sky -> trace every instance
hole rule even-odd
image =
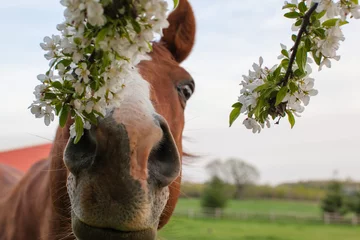
[[[282,10],[283,0],[252,1],[243,0],[190,0],[195,12],[197,23],[197,34],[195,46],[190,56],[182,65],[192,75],[196,82],[196,90],[186,109],[186,126],[184,132],[184,146],[187,151],[200,157],[184,160],[184,179],[194,181],[205,181],[208,177],[203,167],[214,158],[224,159],[231,157],[240,158],[256,166],[262,175],[258,183],[269,184],[277,184],[284,182],[314,179],[327,179],[332,177],[334,170],[338,170],[338,178],[349,178],[360,181],[360,94],[359,43],[360,35],[360,21],[352,20],[350,24],[343,28],[346,39],[341,45],[339,52],[342,60],[333,63],[332,68],[319,72],[314,68],[315,88],[319,90],[319,95],[314,97],[292,130],[286,120],[279,125],[263,131],[259,134],[254,134],[242,125],[243,116],[229,129],[228,124],[228,117],[232,105],[237,99],[243,74],[247,74],[253,63],[258,61],[259,55],[263,57],[266,65],[271,67],[278,62],[277,57],[280,52],[280,43],[291,45],[291,20],[284,19]],[[38,84],[36,76],[47,71],[48,64],[39,45],[44,36],[56,33],[55,25],[63,21],[63,9],[57,0],[18,0],[2,2],[0,6],[0,91],[0,151],[15,148],[43,143],[51,143],[57,126],[56,120],[51,126],[46,127],[42,120],[35,119],[27,108],[33,100],[33,87]]]

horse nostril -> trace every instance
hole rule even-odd
[[[87,168],[91,166],[96,156],[96,139],[94,138],[92,129],[90,130],[85,130],[83,135],[78,143],[76,144],[73,143],[73,139],[70,139],[64,153],[64,162],[69,171],[76,176],[83,169]]]
[[[154,179],[159,186],[160,187],[165,187],[169,185],[179,176],[180,172],[180,158],[176,144],[171,133],[168,125],[166,121],[160,116],[155,117],[159,122],[160,126],[163,132],[163,138],[159,143],[152,151],[149,157],[149,161],[148,165],[149,171],[151,178],[149,179]]]

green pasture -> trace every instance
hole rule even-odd
[[[228,212],[241,211],[246,212],[261,213],[265,214],[270,213],[274,213],[278,214],[285,213],[290,213],[302,215],[303,214],[317,216],[321,215],[321,211],[318,203],[310,202],[293,201],[273,200],[241,200],[243,201],[230,200],[224,212]],[[176,213],[182,213],[186,212],[190,209],[196,210],[200,210],[201,207],[199,199],[179,199],[178,205],[175,210]]]
[[[159,240],[242,240],[360,240],[360,226],[355,227],[350,225],[326,225],[320,222],[316,223],[307,222],[299,223],[292,221],[287,221],[275,222],[252,219],[253,220],[219,219],[208,219],[202,218],[190,219],[185,216],[181,217],[182,213],[187,212],[189,208],[195,210],[200,210],[200,201],[196,199],[180,199],[174,214],[170,222],[159,234]],[[240,211],[259,213],[271,213],[280,214],[284,213],[303,214],[317,216],[321,214],[320,208],[318,203],[290,201],[266,200],[248,200],[244,201],[230,201],[225,212]]]
[[[282,224],[275,223],[255,222],[249,222],[233,220],[198,219],[190,219],[179,217],[173,217],[171,221],[164,229],[160,231],[158,239],[161,240],[242,240],[360,240],[360,227],[316,224],[315,225],[305,224],[282,223]]]

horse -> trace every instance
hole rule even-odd
[[[58,127],[50,153],[48,158],[35,163],[24,175],[8,166],[0,165],[0,240],[67,240],[71,239],[86,240],[117,240],[121,239],[136,240],[155,240],[158,231],[168,223],[175,207],[180,193],[181,167],[183,154],[182,139],[184,124],[184,109],[194,90],[195,84],[190,74],[180,65],[189,55],[194,45],[196,25],[194,13],[188,0],[180,0],[179,5],[168,17],[169,27],[164,30],[160,40],[154,42],[150,60],[143,60],[139,65],[139,71],[148,85],[139,92],[125,98],[119,107],[108,114],[89,130],[85,131],[80,141],[75,145],[69,134],[69,126],[73,123],[70,116],[64,128]]]

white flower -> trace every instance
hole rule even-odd
[[[87,84],[89,82],[89,78],[90,72],[87,68],[87,64],[85,63],[81,63],[80,67],[75,70],[75,72],[79,77],[79,79],[85,81],[83,82]]]
[[[92,112],[94,105],[95,105],[93,101],[89,101],[89,103],[88,101],[85,107],[85,112],[90,113]]]
[[[287,46],[283,44],[280,44],[282,50],[288,51],[287,52],[290,57],[291,53],[291,52],[287,50]],[[284,57],[284,55],[282,54],[278,56],[278,59],[283,59]]]
[[[283,100],[283,102],[287,102],[287,108],[296,111],[294,112],[302,113],[305,109],[302,105],[301,99],[303,98],[304,94],[296,92],[293,94],[288,93]]]
[[[334,26],[327,30],[326,31],[326,36],[325,40],[322,40],[318,41],[317,45],[319,49],[324,56],[328,58],[333,58],[337,57],[336,51],[339,49],[340,43],[338,42],[346,40],[339,26]]]
[[[72,124],[70,127],[69,131],[70,135],[70,138],[75,138],[76,136],[75,124]]]
[[[83,94],[85,89],[84,84],[80,82],[76,82],[74,85],[75,92],[80,95],[81,95]]]
[[[349,3],[342,4],[341,0],[339,3],[338,1],[338,6],[340,10],[340,15],[342,20],[345,21],[348,15],[351,13],[351,14],[355,19],[359,19],[360,17],[360,7],[359,5],[352,2],[350,2],[350,6],[348,5]]]
[[[59,77],[54,75],[53,72],[54,71],[49,71],[48,74],[39,74],[37,77],[37,79],[43,83],[46,82],[57,80]]]
[[[243,122],[243,123],[247,129],[251,129],[253,133],[260,133],[261,131],[261,127],[260,125],[255,119],[251,118],[246,118]]]
[[[42,98],[42,97],[44,93],[45,88],[46,90],[46,85],[42,84],[39,85],[38,84],[35,88],[35,91],[33,93],[38,101],[39,100]]]
[[[44,111],[43,111],[41,106],[37,105],[33,105],[29,108],[31,108],[31,113],[34,114],[36,118],[40,118],[44,116]]]
[[[44,117],[44,122],[46,126],[49,126],[51,121],[55,120],[54,119],[54,114],[53,112],[54,110],[50,105],[42,103],[36,102],[35,102],[30,106],[31,110],[31,113],[35,115],[36,118],[40,118]]]
[[[331,62],[328,58],[324,58],[322,62],[320,63],[319,67],[319,71],[321,71],[324,65],[325,66],[329,68],[331,68]]]
[[[74,63],[78,63],[79,61],[83,59],[83,57],[82,53],[81,53],[77,51],[76,50],[73,54],[72,59],[74,62]]]
[[[60,42],[61,39],[59,35],[52,35],[52,38],[51,38],[47,36],[44,39],[44,43],[41,43],[40,45],[43,50],[48,51],[45,55],[44,55],[47,60],[49,60],[56,56],[56,51],[58,50]]]
[[[31,106],[31,112],[37,117],[44,117],[45,124],[49,125],[54,119],[53,101],[49,99],[42,99],[45,93],[64,94],[58,98],[69,99],[71,106],[84,122],[84,128],[90,129],[91,125],[82,114],[96,112],[103,115],[112,108],[120,105],[124,98],[126,84],[135,79],[144,81],[138,73],[137,65],[140,61],[151,59],[147,54],[151,51],[151,42],[157,34],[162,34],[162,29],[168,27],[167,14],[167,2],[163,0],[138,0],[135,5],[141,32],[135,31],[130,21],[126,27],[128,33],[127,37],[113,32],[112,27],[99,44],[108,60],[97,59],[96,64],[103,68],[96,73],[102,78],[98,91],[94,91],[90,86],[90,68],[93,69],[88,60],[91,53],[87,51],[95,46],[96,36],[85,34],[89,29],[88,25],[100,27],[104,25],[107,19],[104,12],[103,1],[97,0],[60,0],[61,4],[66,7],[64,13],[65,21],[57,25],[57,29],[61,32],[61,36],[44,37],[44,43],[39,44],[46,52],[45,57],[49,62],[50,70],[48,74],[41,74],[37,77],[43,84],[36,86],[34,93],[37,100]],[[262,75],[261,71],[265,71],[254,66],[253,78],[247,88],[249,92],[263,82],[254,77]],[[51,82],[60,78],[64,86],[64,93],[55,88]],[[74,124],[69,130],[72,137],[76,135]],[[251,102],[251,98],[256,99],[257,95],[253,93],[246,102]],[[66,85],[70,82],[76,94]],[[120,14],[125,14],[126,7],[120,10]],[[106,63],[111,62],[110,66],[100,64]],[[57,69],[59,76],[54,75]]]
[[[66,71],[66,70],[65,66],[61,63],[57,65],[59,75],[62,77],[63,77]]]
[[[105,24],[106,20],[106,19],[103,15],[104,10],[102,6],[98,1],[94,0],[86,0],[87,3],[86,4],[87,15],[89,23],[94,26],[101,26]]]
[[[46,126],[49,126],[52,120],[53,122],[54,120],[54,116],[53,109],[50,105],[46,105],[44,113],[44,122]]]
[[[339,9],[337,5],[337,4],[334,3],[333,0],[324,0],[320,1],[319,5],[316,10],[318,12],[326,11],[326,15],[329,19],[334,18],[334,17],[339,15]]]
[[[84,108],[83,104],[79,99],[75,99],[74,101],[74,105],[75,109],[76,109],[82,112],[83,108]]]

